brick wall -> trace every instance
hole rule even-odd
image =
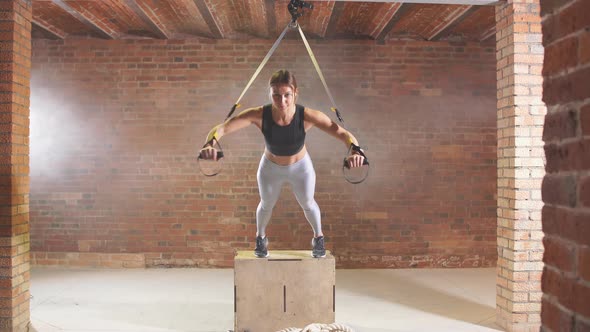
[[[199,174],[195,158],[209,128],[222,121],[273,41],[250,40],[245,42],[200,40],[182,41],[123,41],[71,40],[67,41],[34,41],[31,119],[31,235],[36,264],[56,264],[67,259],[67,253],[83,252],[108,254],[145,253],[145,265],[232,266],[234,250],[252,250],[255,231],[255,211],[258,201],[256,169],[265,143],[254,126],[221,140],[227,157],[222,174],[210,179]],[[364,41],[312,41],[312,46],[349,129],[366,145],[373,165],[369,179],[359,186],[350,185],[342,178],[340,166],[346,149],[343,144],[315,129],[308,133],[308,147],[317,172],[316,198],[321,208],[328,248],[337,256],[339,267],[455,267],[494,266],[496,259],[496,138],[495,51],[493,45],[416,42],[392,42],[382,45]],[[296,72],[301,92],[299,102],[316,109],[329,110],[329,101],[300,40],[285,40],[242,102],[246,107],[268,102],[267,80],[272,71],[284,67]],[[312,232],[289,189],[284,188],[267,232],[273,249],[309,249]]]
[[[540,323],[541,276],[543,267],[542,258],[543,253],[541,213],[542,203],[540,186],[544,175],[542,129],[546,108],[542,100],[542,70],[543,52],[539,3],[535,0],[510,0],[496,7],[496,18],[498,110],[498,233],[497,296],[497,323],[507,331],[538,331]]]
[[[546,49],[543,69],[544,83],[543,99],[548,107],[543,136],[547,161],[546,172],[542,188],[544,205],[543,210],[543,230],[545,234],[544,243],[546,250],[544,257],[545,266],[543,272],[542,331],[566,331],[577,332],[590,331],[590,132],[590,15],[590,2],[585,0],[565,1],[555,1],[541,0],[541,12],[543,19],[543,43]]]
[[[29,282],[30,278],[29,251],[30,246],[29,237],[29,119],[30,71],[31,49],[31,2],[23,0],[0,1],[0,331],[27,331],[30,316],[29,301]]]

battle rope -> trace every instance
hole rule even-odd
[[[296,328],[288,328],[276,332],[356,332],[350,327],[342,324],[334,323],[332,324],[312,324],[308,325],[302,329]]]

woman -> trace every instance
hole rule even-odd
[[[273,207],[278,199],[283,183],[290,183],[296,198],[303,210],[307,220],[313,228],[314,236],[312,240],[312,257],[325,257],[324,240],[321,225],[320,209],[314,198],[316,175],[304,143],[306,132],[314,126],[339,139],[349,148],[352,143],[358,145],[356,138],[349,132],[337,124],[322,112],[295,104],[298,93],[296,79],[288,70],[279,70],[270,77],[270,91],[272,104],[248,109],[216,126],[209,132],[205,145],[200,152],[201,158],[216,160],[217,152],[213,146],[214,140],[218,140],[222,137],[252,124],[256,125],[264,135],[266,147],[258,168],[257,178],[261,200],[257,208],[256,215],[257,228],[255,253],[256,257],[268,257],[268,241],[265,231],[270,219]],[[362,167],[364,157],[351,149],[351,154],[347,159],[350,167]]]

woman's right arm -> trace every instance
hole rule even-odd
[[[216,160],[217,156],[217,152],[213,145],[213,140],[219,141],[223,136],[237,131],[254,123],[260,126],[262,116],[261,118],[262,107],[257,107],[244,110],[237,115],[226,120],[225,122],[214,127],[210,130],[207,136],[204,147],[201,149],[200,154],[201,158],[206,159],[211,159]]]

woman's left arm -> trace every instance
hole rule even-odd
[[[306,107],[304,120],[314,126],[318,127],[318,128],[343,142],[348,149],[351,143],[358,145],[357,139],[348,131],[339,125],[322,112],[307,108]]]
[[[343,142],[349,150],[352,144],[357,146],[359,145],[357,140],[352,133],[340,126],[326,115],[322,112],[313,109],[305,108],[304,120],[313,126],[317,126],[318,128]],[[350,167],[361,167],[363,164],[364,157],[356,151],[351,148],[351,156],[348,157]]]

